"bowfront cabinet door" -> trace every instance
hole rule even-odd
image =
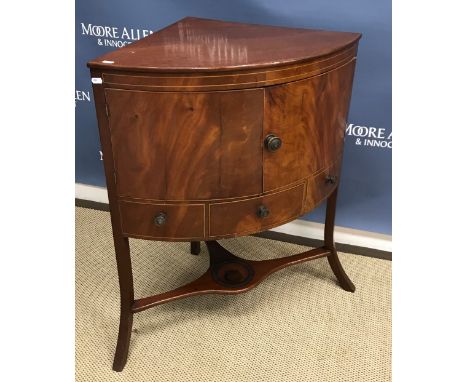
[[[264,183],[264,191],[272,190],[306,178],[331,165],[342,152],[352,85],[355,63],[354,59],[343,66],[321,75],[283,85],[273,86],[265,89],[264,136],[273,135],[279,137],[283,142],[279,149],[271,151],[265,148],[263,177]]]
[[[221,198],[254,195],[262,192],[262,134],[264,91],[260,89],[224,92],[151,92],[108,88],[105,93],[108,112],[117,190],[120,197],[162,200],[187,200]]]

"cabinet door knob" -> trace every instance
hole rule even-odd
[[[336,176],[332,175],[327,175],[325,179],[325,183],[328,184],[336,184],[337,178]]]
[[[262,205],[258,208],[257,212],[257,216],[261,218],[265,218],[269,215],[270,211],[269,210],[266,206]]]
[[[160,226],[164,225],[166,223],[167,217],[166,213],[162,212],[160,212],[154,219],[154,224]]]
[[[282,144],[282,140],[278,137],[273,134],[268,134],[270,135],[267,135],[264,141],[264,144],[267,150],[271,152],[275,152],[276,151],[280,148]]]

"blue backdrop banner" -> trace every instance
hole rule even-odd
[[[345,145],[344,157],[336,220],[336,225],[391,235],[391,175],[392,161],[391,94],[391,0],[356,0],[352,2],[345,0],[291,0],[287,1],[273,0],[191,0],[141,0],[137,2],[118,0],[82,0],[76,2],[76,77],[75,84],[76,124],[76,182],[105,187],[105,180],[99,141],[97,122],[93,103],[90,76],[85,62],[93,58],[142,38],[186,16],[192,16],[250,23],[306,28],[354,32],[363,33],[360,43]],[[305,215],[303,219],[320,222],[324,222],[324,209],[323,205],[311,214]]]

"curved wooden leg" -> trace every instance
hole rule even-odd
[[[335,189],[327,200],[326,215],[324,238],[326,248],[332,250],[331,254],[327,256],[328,262],[340,285],[345,290],[351,292],[355,292],[355,286],[347,275],[341,264],[335,247],[334,238],[334,227],[336,207],[336,202],[338,190],[336,186]]]
[[[121,301],[120,320],[119,331],[114,360],[113,367],[113,371],[122,371],[126,363],[127,359],[131,335],[133,319],[132,305],[134,300],[134,295],[133,282],[129,243],[128,238],[122,237],[117,237],[114,233],[114,240],[120,289]]]
[[[103,152],[103,157],[111,218],[112,228],[116,258],[120,290],[121,303],[119,332],[113,367],[114,370],[121,371],[125,365],[127,359],[133,319],[132,306],[134,298],[133,282],[129,243],[128,238],[124,237],[121,230],[121,219],[115,180],[115,173],[114,164],[112,158],[112,151],[110,133],[108,125],[108,119],[104,111],[106,102],[105,98],[104,87],[93,85],[93,91],[98,119],[100,139]]]
[[[337,278],[340,285],[344,290],[351,292],[355,292],[355,286],[347,275],[341,264],[341,263],[338,257],[336,249],[333,249],[333,253],[326,257],[333,272]]]
[[[129,347],[131,335],[133,319],[133,313],[125,311],[121,309],[120,321],[118,339],[114,359],[113,366],[113,370],[119,372],[123,370],[127,361]]]
[[[201,246],[199,241],[192,241],[191,243],[190,241],[191,248],[191,254],[195,255],[199,255],[201,250]]]

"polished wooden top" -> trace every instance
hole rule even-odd
[[[358,33],[337,32],[318,30],[291,28],[238,23],[190,17],[187,17],[136,42],[92,60],[88,63],[88,67],[103,69],[165,72],[218,71],[239,70],[283,65],[297,62],[308,61],[337,52],[357,42],[362,35]]]

